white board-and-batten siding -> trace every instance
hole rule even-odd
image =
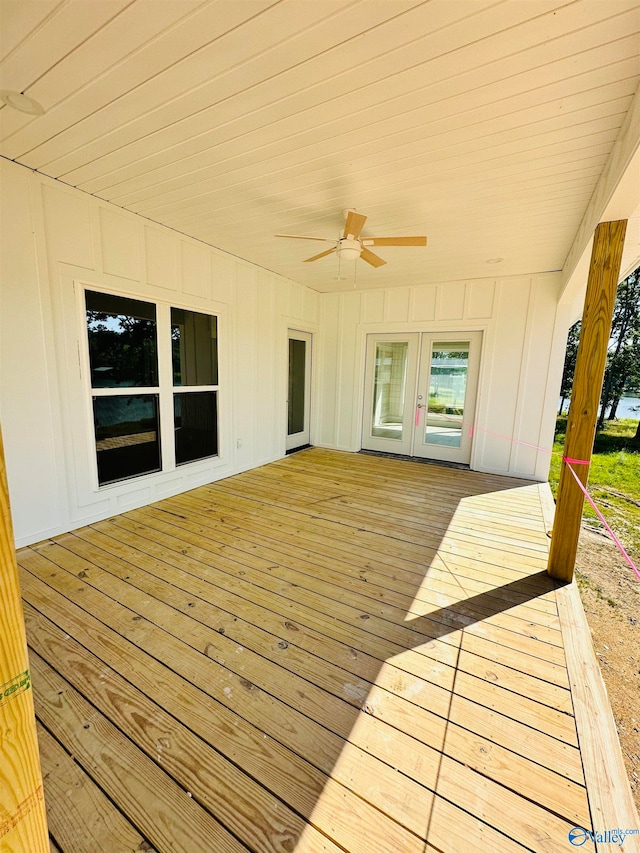
[[[558,387],[562,368],[568,323],[565,312],[558,313],[558,274],[546,274],[527,277],[482,280],[323,295],[321,303],[322,356],[322,409],[319,415],[316,444],[348,451],[359,450],[364,415],[362,409],[366,334],[451,331],[457,338],[459,333],[481,330],[483,337],[471,467],[480,471],[543,480],[547,477],[552,443],[555,423]]]
[[[351,451],[360,449],[366,333],[378,332],[482,330],[483,346],[476,424],[479,428],[474,438],[472,468],[544,480],[550,456],[508,439],[548,447],[551,443],[567,322],[557,317],[559,278],[557,274],[322,294],[13,163],[2,160],[2,273],[0,281],[0,420],[4,435],[16,542],[18,547],[279,458],[285,454],[287,377],[287,328],[314,332],[311,432],[313,444]],[[90,391],[86,377],[86,338],[82,296],[84,287],[215,314],[219,317],[219,457],[97,488]]]
[[[285,451],[287,378],[287,327],[318,332],[319,296],[316,292],[239,259],[4,160],[0,162],[2,173],[2,267],[0,309],[0,420],[4,435],[16,544],[20,546],[282,457]],[[218,315],[219,329],[219,456],[100,488],[96,480],[90,391],[86,376],[86,337],[82,295],[84,287]]]

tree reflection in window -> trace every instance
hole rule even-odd
[[[123,387],[156,387],[158,383],[156,308],[154,304],[118,296],[86,291],[86,311],[92,388]]]

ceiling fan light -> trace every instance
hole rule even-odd
[[[337,248],[338,255],[341,261],[353,261],[359,258],[362,250],[362,247],[359,241],[342,238]]]

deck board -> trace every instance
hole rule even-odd
[[[281,524],[275,525],[253,521],[248,525],[241,519],[235,520],[232,533],[227,533],[228,523],[201,517],[207,504],[203,501],[199,503],[183,504],[183,513],[173,512],[169,505],[162,509],[149,508],[133,512],[131,517],[166,531],[173,525],[181,530],[181,535],[189,541],[201,541],[202,535],[214,542],[226,543],[242,550],[248,548],[253,553],[291,569],[313,574],[329,581],[336,580],[340,586],[355,589],[367,596],[406,608],[410,606],[414,599],[441,605],[438,595],[444,598],[449,594],[447,604],[451,603],[453,590],[448,586],[432,582],[416,591],[416,571],[398,572],[398,567],[389,568],[387,572],[373,572],[367,562],[367,556],[357,549],[351,552],[326,546],[326,537],[313,540],[309,534]],[[526,604],[518,613],[516,620],[525,618],[560,630],[557,612],[527,612]],[[458,601],[469,594],[457,582],[455,589]],[[197,521],[189,521],[184,512],[190,512],[192,517],[197,513]],[[482,613],[482,605],[476,601],[473,606]],[[354,571],[354,563],[361,567]],[[498,599],[504,604],[504,595]],[[485,613],[491,608],[487,603]]]
[[[36,695],[36,715],[59,741],[69,745],[76,760],[83,765],[97,783],[122,805],[123,809],[157,848],[187,851],[212,849],[233,853],[246,850],[206,809],[202,808],[186,790],[181,790],[156,762],[146,757],[141,749],[75,689],[32,649],[30,659],[33,676],[39,686]],[[103,696],[111,696],[109,690],[102,689]]]
[[[566,851],[568,830],[591,821],[554,584],[542,573],[548,541],[538,485],[414,463],[312,449],[272,464],[20,550],[19,557],[37,711],[49,790],[52,842],[63,852],[100,848],[98,832],[123,837],[121,849],[200,850],[359,852]],[[91,807],[98,825],[82,830]],[[77,785],[78,794],[66,801],[64,787]]]
[[[96,529],[124,543],[138,542],[141,549],[187,556],[198,561],[201,565],[221,569],[234,577],[303,605],[322,611],[327,607],[326,600],[331,601],[334,615],[350,623],[367,622],[366,628],[369,632],[401,645],[420,645],[420,633],[433,637],[435,632],[441,636],[444,643],[456,644],[457,632],[450,622],[456,614],[447,609],[447,620],[436,608],[436,615],[429,617],[429,611],[417,620],[395,620],[388,607],[358,592],[347,591],[344,585],[337,586],[327,583],[324,579],[289,571],[282,565],[252,555],[248,557],[237,549],[225,548],[224,563],[220,560],[218,548],[202,535],[176,534],[175,527],[170,534],[157,525],[151,527],[132,520],[135,512],[128,518],[118,517],[112,521],[96,525]],[[500,625],[493,625],[485,617],[478,632],[510,647],[518,648],[532,655],[554,663],[562,663],[564,659],[559,645],[553,645],[537,636],[542,630],[523,629],[527,622],[518,619],[519,631],[507,633]],[[461,616],[457,621],[466,625],[470,621]],[[471,623],[470,631],[475,633],[477,623]],[[555,642],[559,642],[559,631],[556,631]]]
[[[252,532],[261,542],[268,543],[276,537],[285,553],[291,548],[299,548],[317,560],[326,560],[329,566],[334,560],[345,561],[373,573],[398,581],[405,579],[415,589],[416,573],[423,578],[425,559],[432,560],[430,570],[439,583],[460,586],[460,568],[455,561],[457,578],[453,578],[449,570],[437,554],[424,554],[419,562],[403,560],[396,552],[391,556],[386,548],[373,553],[369,547],[364,557],[363,550],[367,545],[358,529],[349,528],[349,537],[342,541],[333,539],[345,530],[343,525],[311,518],[305,521],[295,517],[291,524],[291,513],[274,507],[268,507],[253,499],[237,496],[229,497],[217,488],[214,505],[206,499],[207,486],[197,492],[179,496],[163,502],[161,510],[149,510],[184,518],[184,507],[197,506],[198,524],[215,528],[214,538],[221,542],[242,543],[245,549],[250,546]],[[513,597],[529,608],[557,614],[555,603],[542,595],[530,602],[525,595],[512,593]],[[463,571],[465,585],[479,583],[489,590],[493,589],[491,582],[494,572],[487,572],[487,581],[472,578]],[[496,565],[494,577],[506,577],[506,572]],[[331,543],[327,542],[327,535],[332,537]],[[252,519],[250,524],[243,524],[248,519]]]
[[[440,602],[424,600],[418,591],[414,599],[389,596],[387,590],[369,584],[365,586],[361,578],[345,577],[329,570],[318,573],[313,566],[297,563],[295,568],[290,566],[291,561],[279,560],[277,552],[270,552],[273,558],[255,570],[244,563],[245,576],[258,585],[272,584],[271,578],[277,568],[278,579],[287,583],[294,589],[300,589],[311,595],[318,594],[332,600],[344,602],[358,610],[371,611],[370,616],[397,623],[405,620],[405,614],[411,617],[411,627],[419,626],[431,637],[432,631],[426,617],[437,622],[448,631],[453,623],[463,627],[479,617],[488,629],[496,629],[495,633],[504,638],[504,631],[511,631],[561,648],[561,636],[557,619],[547,626],[506,613],[492,613],[490,604],[478,605],[473,597],[465,600],[458,613],[453,609],[451,600],[444,602],[444,608]],[[153,523],[131,527],[123,520],[118,521],[137,536],[160,542],[166,548],[182,553],[185,541],[194,546],[187,553],[208,563],[207,547],[209,540],[204,532],[194,533],[179,526],[169,525],[152,519]],[[546,649],[538,656],[554,655],[554,651]],[[102,527],[101,530],[113,536],[113,528]],[[132,512],[132,518],[137,520],[141,515]],[[398,606],[404,600],[405,607]]]
[[[112,802],[40,722],[37,730],[45,792],[49,830],[52,836],[58,839],[64,850],[74,853],[91,853],[112,850],[127,851],[154,850],[151,846],[121,813]],[[77,832],[77,826],[83,826],[83,832],[80,838]],[[52,844],[52,850],[60,850],[57,846]]]

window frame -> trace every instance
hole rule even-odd
[[[183,303],[180,299],[164,299],[136,293],[124,292],[110,287],[84,281],[78,286],[81,309],[81,323],[80,370],[87,409],[88,441],[93,492],[99,492],[120,487],[126,484],[144,483],[172,472],[182,472],[190,466],[202,465],[221,458],[220,399],[220,353],[221,313],[215,310],[208,310]],[[89,339],[86,315],[86,291],[145,302],[154,305],[156,310],[156,344],[158,364],[158,386],[133,386],[109,388],[94,388],[92,384],[89,347]],[[93,407],[93,397],[126,396],[137,396],[146,394],[157,395],[160,455],[160,469],[104,483],[99,482]],[[218,371],[218,385],[173,386],[173,368],[171,334],[171,308],[204,314],[216,318],[217,334],[216,340]],[[216,427],[217,454],[177,464],[175,448],[174,393],[189,393],[215,391],[217,408]]]

